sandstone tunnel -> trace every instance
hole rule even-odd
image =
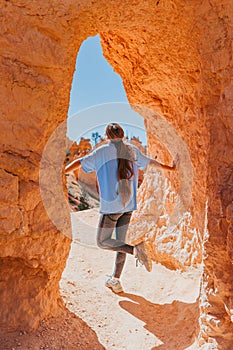
[[[231,0],[220,1],[150,0],[120,1],[86,0],[44,1],[28,2],[21,0],[1,1],[1,5],[2,19],[1,23],[2,43],[1,63],[2,99],[1,130],[1,232],[0,267],[1,323],[15,328],[22,324],[26,327],[35,328],[41,319],[57,312],[60,303],[59,282],[69,253],[71,232],[69,211],[65,199],[60,203],[50,202],[51,211],[60,210],[62,231],[52,221],[42,202],[39,175],[42,155],[50,137],[67,118],[70,91],[77,53],[82,42],[90,36],[100,35],[104,56],[122,78],[128,99],[132,107],[144,117],[149,140],[149,148],[152,153],[155,146],[160,144],[167,159],[178,151],[181,155],[179,178],[172,178],[175,187],[168,192],[169,183],[163,184],[167,195],[164,206],[159,214],[155,214],[156,201],[148,207],[148,200],[154,184],[149,175],[144,181],[140,194],[141,233],[147,232],[147,243],[155,260],[172,269],[178,269],[201,263],[205,253],[203,278],[198,309],[199,321],[195,326],[200,345],[208,342],[217,343],[220,349],[230,349],[233,341],[233,275],[232,271],[233,253],[232,196],[233,192],[232,151],[233,62],[232,56],[233,5]],[[181,221],[173,223],[181,233],[181,239],[176,239],[177,235],[162,229],[172,224],[168,218],[171,212],[179,216]],[[62,178],[62,162],[65,156],[65,129],[59,145],[60,155],[55,171]],[[179,194],[179,206],[173,206],[173,192]],[[148,227],[156,227],[160,235],[158,239]],[[152,249],[157,238],[157,250]]]

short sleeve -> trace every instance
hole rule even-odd
[[[80,159],[80,162],[83,170],[88,173],[88,172],[95,171],[96,171],[96,151],[95,151]]]
[[[149,158],[138,149],[136,149],[136,161],[139,169],[144,169],[149,164],[151,159]]]

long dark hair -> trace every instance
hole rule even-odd
[[[131,187],[129,181],[133,176],[134,174],[133,164],[134,158],[133,150],[131,146],[124,143],[123,141],[124,135],[124,131],[120,125],[116,123],[111,123],[107,125],[105,133],[112,143],[113,142],[117,150],[118,170],[117,174],[119,183],[118,193],[121,197],[121,201],[124,207],[129,200],[131,196]]]

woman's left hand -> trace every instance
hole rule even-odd
[[[173,168],[176,169],[178,164],[179,164],[180,158],[179,154],[176,154],[176,155],[173,161]]]

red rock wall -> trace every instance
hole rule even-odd
[[[203,111],[207,117],[210,136],[210,141],[207,164],[208,168],[207,196],[208,206],[207,216],[209,237],[205,245],[206,255],[204,270],[203,290],[204,290],[202,309],[203,314],[204,342],[206,338],[206,333],[217,341],[219,349],[231,349],[233,345],[233,283],[232,234],[233,212],[232,208],[233,194],[233,113],[233,79],[232,42],[233,4],[229,1],[221,2],[216,1],[212,2],[205,2],[198,9],[199,16],[196,21],[198,31],[203,34],[203,38],[209,38],[201,41],[199,47],[202,65],[203,88],[201,102],[204,107]]]
[[[69,219],[69,212],[63,204],[63,217],[68,219],[64,225],[67,235],[61,234],[55,225],[51,221],[44,208],[39,185],[41,158],[45,146],[51,134],[66,117],[73,71],[68,69],[71,56],[67,54],[66,37],[62,24],[58,25],[55,14],[51,14],[51,8],[56,5],[45,1],[30,3],[22,1],[1,1],[1,11],[3,15],[1,23],[2,42],[1,59],[1,93],[2,97],[0,126],[1,134],[1,199],[1,231],[0,252],[1,260],[0,269],[1,323],[14,327],[25,326],[36,327],[42,317],[55,313],[58,307],[59,295],[59,282],[69,251],[71,229]],[[65,156],[65,133],[64,140],[60,139],[60,156],[64,161],[63,150]],[[54,183],[52,175],[48,167],[47,176],[47,182],[52,187]],[[61,180],[61,166],[55,169]]]
[[[15,326],[23,324],[35,327],[41,318],[56,311],[59,296],[58,284],[69,251],[70,237],[69,214],[60,190],[60,200],[49,199],[46,205],[42,202],[39,181],[41,175],[44,192],[49,192],[45,185],[57,174],[57,178],[50,188],[61,186],[61,171],[65,153],[65,128],[62,124],[59,137],[50,139],[51,134],[67,117],[69,96],[77,52],[83,40],[89,36],[100,33],[104,54],[116,72],[121,75],[128,98],[133,107],[145,117],[147,130],[151,134],[150,151],[155,156],[154,143],[158,140],[167,150],[171,159],[177,151],[182,156],[177,179],[172,173],[165,182],[163,174],[157,175],[150,168],[140,189],[140,232],[150,229],[146,239],[154,259],[172,268],[185,268],[199,263],[202,256],[202,241],[205,231],[205,210],[208,203],[208,229],[209,237],[205,246],[206,255],[201,304],[201,341],[211,341],[211,337],[224,349],[228,349],[232,338],[232,325],[230,318],[232,307],[232,172],[232,47],[233,5],[231,0],[195,1],[189,2],[180,0],[140,1],[98,1],[78,0],[25,2],[21,0],[2,1],[3,20],[1,26],[3,48],[1,58],[3,99],[1,125],[1,208],[1,275],[2,321]],[[157,204],[163,193],[158,193],[157,199],[152,196],[160,183],[167,196],[163,197],[162,219],[158,220]],[[53,150],[41,158],[48,139],[50,145],[59,143],[59,157]],[[62,212],[63,222],[51,222],[48,215],[53,217],[55,212]],[[15,294],[19,295],[17,304],[23,300],[22,306],[15,313]],[[15,288],[6,289],[13,282]],[[174,199],[178,199],[177,205],[173,205]],[[40,172],[41,159],[43,164]]]

